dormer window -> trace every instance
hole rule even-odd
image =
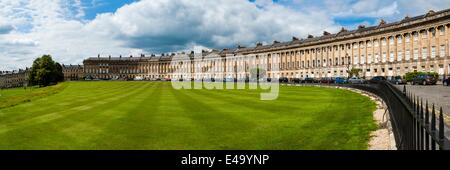
[[[394,37],[390,37],[389,40],[389,44],[392,45],[394,44]]]
[[[418,41],[418,33],[416,31],[413,35],[414,39],[414,41]]]
[[[423,39],[426,39],[427,37],[427,31],[422,31],[421,34]]]

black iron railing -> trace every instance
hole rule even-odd
[[[407,93],[405,85],[403,92],[398,89],[388,82],[377,82],[379,83],[346,85],[346,86],[370,92],[377,95],[382,98],[388,107],[397,147],[398,150],[450,150],[450,143],[444,133],[445,129],[444,115],[442,107],[440,108],[438,114],[433,103],[431,108],[429,103],[419,96],[415,96],[411,93]]]
[[[380,97],[387,105],[388,109],[397,149],[402,150],[450,150],[450,141],[445,135],[445,126],[444,115],[442,107],[437,111],[434,104],[430,104],[422,98],[406,91],[406,85],[402,91],[385,81],[380,81],[380,82],[364,84],[347,84],[343,85],[333,84],[324,84],[318,83],[309,85],[332,86],[338,86],[352,88],[372,93]]]

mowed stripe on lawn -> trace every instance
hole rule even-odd
[[[65,91],[59,96],[52,96],[45,100],[40,100],[36,102],[48,109],[36,112],[32,111],[34,107],[19,106],[6,109],[20,115],[24,114],[29,116],[27,117],[21,115],[19,121],[8,124],[2,124],[0,131],[0,147],[10,148],[7,144],[15,146],[17,142],[23,145],[23,149],[39,148],[46,149],[54,148],[61,149],[69,149],[73,146],[70,142],[84,141],[88,138],[87,134],[102,128],[98,126],[121,114],[115,114],[108,116],[100,116],[103,111],[114,110],[114,105],[122,103],[127,103],[127,99],[134,98],[134,95],[139,94],[152,84],[142,84],[136,86],[132,84],[128,84],[129,88],[123,88],[118,91],[110,91],[106,88],[104,93],[99,95],[95,93],[90,94],[91,100],[88,101],[78,102],[79,100],[73,99],[71,103],[75,107],[55,107],[61,97],[65,96],[64,92],[73,93],[70,88]],[[71,131],[64,133],[64,130],[72,127],[78,127],[82,124],[89,127],[82,131],[79,137]],[[96,89],[102,87],[94,85],[85,89],[88,94],[92,88]],[[93,120],[100,117],[105,118],[104,120],[96,120],[89,124],[84,120]],[[77,87],[77,83],[70,85]],[[6,144],[2,143],[6,140]]]
[[[369,138],[369,134],[376,126],[371,118],[374,105],[368,98],[355,93],[343,90],[308,87],[281,87],[279,100],[273,101],[259,101],[260,90],[174,90],[169,82],[71,82],[64,91],[40,100],[0,110],[0,149],[365,149]]]

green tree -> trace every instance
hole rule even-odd
[[[30,84],[32,85],[47,86],[51,84],[54,84],[63,80],[62,66],[58,63],[55,62],[50,55],[43,55],[43,56],[34,60],[31,70],[29,78]]]
[[[362,69],[354,68],[352,68],[352,69],[348,71],[349,75],[349,77],[359,77],[359,75],[362,71]]]
[[[56,67],[55,71],[56,79],[57,82],[61,82],[65,80],[64,79],[63,69],[62,65],[57,62],[55,64],[55,69]]]

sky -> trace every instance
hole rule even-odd
[[[215,49],[232,48],[238,45],[245,46],[254,46],[258,41],[268,45],[275,40],[280,41],[288,41],[294,36],[302,38],[310,34],[318,36],[325,31],[335,33],[343,27],[354,30],[358,25],[375,25],[382,19],[389,22],[400,20],[406,16],[414,16],[423,14],[431,10],[437,11],[450,8],[450,0],[269,0],[0,0],[0,70],[9,70],[29,67],[34,59],[44,54],[50,54],[58,62],[64,64],[81,64],[85,58],[101,55],[124,56],[146,54],[155,54],[185,51],[200,51],[204,49]]]

